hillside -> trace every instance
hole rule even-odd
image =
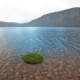
[[[0,27],[12,27],[21,26],[21,24],[12,22],[6,22],[0,21]]]
[[[80,8],[72,8],[70,9],[69,9],[57,12],[51,13],[41,16],[41,17],[31,21],[29,23],[25,23],[21,25],[23,26],[55,26],[60,27],[58,26],[71,27],[80,27]]]

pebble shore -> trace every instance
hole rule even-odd
[[[5,58],[7,59],[1,59],[0,57],[0,80],[80,80],[80,65],[79,61],[80,63],[79,59],[80,61],[79,57],[73,56],[74,57],[70,56],[66,58],[61,56],[60,58],[60,56],[56,56],[42,55],[44,56],[44,60],[43,62],[39,64],[37,64],[33,65],[35,64],[30,65],[32,64],[27,64],[22,61],[21,56],[16,55],[12,55],[12,56]]]

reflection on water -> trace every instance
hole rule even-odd
[[[47,54],[51,54],[53,55],[57,53],[61,53],[67,55],[65,54],[72,53],[80,53],[80,28],[68,28],[58,27],[60,28],[50,27],[51,28],[47,27],[43,27],[45,28],[39,27],[10,27],[12,28],[8,27],[6,27],[2,28],[1,26],[0,31],[0,46],[1,50],[4,46],[4,48],[8,48],[19,52],[22,54],[26,53],[27,52],[43,52]]]

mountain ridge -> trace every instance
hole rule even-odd
[[[69,27],[67,26],[72,27],[80,27],[80,8],[71,8],[66,10],[65,10],[52,13],[47,14],[40,17],[34,20],[33,20],[28,23],[24,23],[23,26],[48,26],[49,27],[50,26],[61,27],[59,26],[63,27],[61,26],[65,27]]]
[[[27,27],[28,26],[37,26],[38,28],[38,26],[42,27],[46,26],[47,27],[80,27],[80,7],[74,7],[76,8],[72,8],[60,11],[46,14],[40,17],[29,22],[23,23],[18,23],[10,22],[6,22],[0,21],[0,26],[2,27],[6,26],[4,27],[8,26],[11,27],[9,26],[13,27],[14,25],[14,27],[19,26]]]

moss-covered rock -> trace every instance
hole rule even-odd
[[[43,60],[43,56],[37,53],[29,53],[23,56],[22,57],[23,61],[26,63],[30,64],[34,64],[41,63]]]

